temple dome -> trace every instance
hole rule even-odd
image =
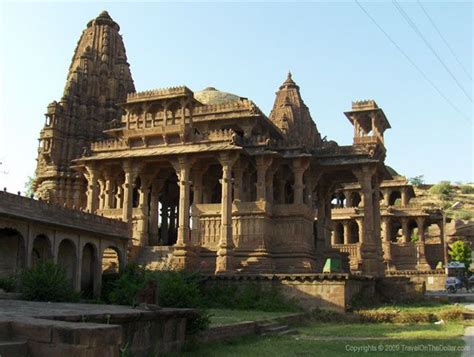
[[[213,87],[208,87],[203,90],[194,93],[194,98],[203,104],[208,105],[213,105],[229,103],[239,101],[246,98],[241,97],[237,95],[225,92],[220,91]]]
[[[387,169],[387,170],[390,174],[391,175],[394,177],[396,176],[400,176],[400,174],[395,170],[391,167],[387,165],[385,165]]]

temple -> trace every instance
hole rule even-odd
[[[48,106],[45,125],[40,135],[35,186],[37,197],[51,203],[126,222],[129,228],[128,259],[154,269],[171,268],[197,269],[208,274],[302,274],[321,273],[327,259],[341,260],[343,270],[380,278],[393,269],[431,269],[443,258],[442,241],[434,249],[425,243],[428,224],[440,224],[440,212],[410,208],[409,199],[413,192],[407,184],[384,165],[386,154],[384,135],[390,124],[383,110],[373,100],[355,101],[345,115],[354,129],[353,145],[342,146],[321,136],[297,85],[290,72],[276,93],[273,109],[267,117],[252,100],[242,96],[223,92],[211,87],[196,92],[185,86],[136,92],[118,25],[104,12],[88,24],[77,45],[69,72],[63,99]],[[400,241],[397,236],[399,227],[402,232]]]

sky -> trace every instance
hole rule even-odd
[[[342,112],[349,110],[353,100],[374,99],[384,111],[393,128],[384,133],[387,152],[386,164],[408,177],[423,175],[428,184],[443,180],[474,182],[473,163],[472,87],[473,2],[422,2],[423,6],[453,51],[453,55],[416,1],[399,3],[442,62],[436,56],[405,20],[391,1],[360,2],[363,7],[396,44],[392,43],[354,1],[338,2],[284,2],[266,3],[242,2],[212,3],[184,2],[180,3],[74,2],[1,2],[0,7],[0,163],[0,189],[6,186],[9,192],[23,190],[28,176],[34,175],[39,133],[44,123],[44,115],[48,103],[61,98],[69,65],[77,42],[88,21],[105,9],[120,26],[137,91],[185,84],[195,92],[209,86],[251,99],[268,115],[272,107],[276,91],[290,70],[321,134],[341,145],[351,145],[353,138],[353,128]],[[409,59],[399,52],[396,46],[402,49]],[[425,74],[419,72],[412,63]]]

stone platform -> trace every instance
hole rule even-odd
[[[17,300],[0,300],[0,349],[2,343],[19,342],[23,343],[22,349],[26,344],[27,356],[120,356],[120,348],[126,348],[135,356],[144,356],[179,351],[184,344],[186,335],[186,321],[196,314],[192,309],[174,309],[164,308],[160,309],[134,308],[124,306],[89,304],[55,303],[34,302]]]

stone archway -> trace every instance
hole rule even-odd
[[[88,298],[92,298],[95,293],[95,286],[97,283],[96,279],[97,279],[96,273],[98,261],[97,249],[92,243],[88,243],[84,245],[82,250],[81,261],[81,291],[84,297]]]
[[[25,242],[23,237],[16,229],[4,228],[0,230],[0,277],[6,277],[18,274],[26,265]]]
[[[388,203],[390,206],[394,206],[397,204],[395,203],[401,202],[401,194],[400,191],[396,190],[390,193]],[[399,199],[400,201],[398,201]]]
[[[40,234],[36,236],[33,242],[33,247],[31,253],[31,263],[33,267],[39,263],[53,258],[52,247],[50,239],[44,234]]]
[[[63,239],[60,243],[58,249],[57,261],[58,265],[62,267],[65,271],[67,275],[70,280],[72,286],[74,286],[75,279],[77,270],[77,263],[76,246],[71,240],[67,239]]]
[[[352,207],[359,207],[359,206],[361,202],[361,197],[359,193],[357,192],[352,192],[350,195],[350,200],[352,204]]]
[[[359,226],[357,222],[355,221],[351,221],[349,224],[349,243],[358,243],[360,238],[359,235]]]
[[[108,248],[104,249],[102,256],[102,274],[114,274],[118,273],[123,270],[124,266],[123,258],[122,254],[119,249],[113,246],[109,246]]]

